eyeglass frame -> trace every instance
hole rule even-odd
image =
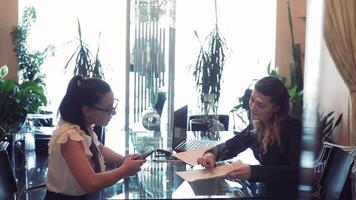
[[[119,100],[115,98],[114,97],[114,101],[115,105],[113,106],[111,106],[113,107],[109,109],[105,109],[94,106],[90,106],[91,108],[101,111],[106,112],[110,114],[110,118],[114,115],[116,114],[116,108],[118,104]]]

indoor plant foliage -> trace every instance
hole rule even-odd
[[[47,99],[45,95],[45,77],[41,70],[41,66],[44,62],[45,58],[52,52],[54,46],[48,46],[42,51],[31,51],[28,44],[28,36],[30,32],[32,24],[36,21],[36,12],[35,8],[30,6],[25,8],[20,22],[18,26],[14,27],[11,33],[12,39],[15,46],[14,51],[17,58],[19,73],[19,81],[9,79],[8,81],[4,79],[8,72],[8,67],[5,65],[0,68],[0,141],[7,139],[11,139],[11,135],[19,130],[24,122],[28,113],[37,113],[40,106],[47,106]]]
[[[74,60],[73,76],[80,75],[86,78],[93,78],[104,79],[103,67],[99,59],[99,43],[95,55],[91,53],[89,46],[84,41],[82,35],[82,31],[80,22],[79,17],[77,17],[78,31],[78,38],[76,39],[78,43],[74,51],[67,62],[64,67],[65,73],[71,63],[72,65]],[[105,143],[105,130],[103,126],[94,125],[94,130],[97,134],[100,142]],[[100,38],[100,32],[99,34],[99,40]]]
[[[290,97],[291,114],[295,117],[299,119],[303,118],[302,117],[303,105],[303,90],[302,86],[300,86],[296,80],[302,80],[302,77],[293,78],[293,76],[296,76],[296,72],[291,67],[290,73],[291,81],[289,85],[287,83],[287,78],[279,74],[276,70],[277,69],[271,69],[271,63],[269,63],[267,67],[267,72],[269,76],[272,76],[280,79],[286,87],[288,90]]]
[[[227,48],[224,38],[220,34],[218,27],[217,18],[217,13],[216,0],[215,1],[215,24],[214,28],[208,36],[205,41],[207,41],[207,45],[201,42],[198,35],[195,30],[195,34],[198,39],[200,43],[200,48],[198,56],[195,64],[193,67],[193,75],[195,82],[196,87],[199,94],[201,106],[201,110],[202,114],[206,115],[211,114],[217,114],[218,104],[220,96],[221,83],[224,64],[225,64]]]
[[[81,75],[84,77],[93,77],[101,79],[104,79],[104,76],[102,67],[101,63],[99,59],[99,45],[98,45],[95,56],[92,54],[87,44],[83,41],[81,28],[79,18],[77,18],[78,26],[78,45],[73,53],[67,62],[64,68],[66,70],[73,59],[75,58],[75,63],[73,73],[73,75]],[[100,33],[99,35],[99,40],[100,38]]]
[[[281,82],[287,87],[290,98],[290,114],[299,119],[303,118],[302,117],[303,105],[303,88],[298,84],[297,80],[302,80],[302,77],[296,76],[295,68],[291,68],[290,72],[290,76],[291,80],[290,84],[287,84],[287,78],[279,74],[276,69],[271,67],[271,61],[267,66],[267,72],[268,76],[272,76],[277,78],[281,80]],[[249,124],[251,119],[250,118],[250,112],[248,102],[252,92],[252,90],[248,88],[242,96],[238,98],[238,102],[230,111],[233,115],[234,119],[234,130],[238,129],[239,130],[238,126],[245,126]],[[237,121],[242,123],[235,123]],[[237,119],[234,118],[237,117]],[[255,81],[257,80],[252,80]]]
[[[249,124],[251,120],[249,104],[249,100],[252,93],[252,89],[248,88],[247,88],[244,93],[243,96],[239,97],[238,98],[238,103],[229,111],[232,113],[233,121],[233,128],[235,131],[239,131],[242,130]]]
[[[319,106],[317,109],[317,121],[318,119],[316,137],[317,138],[316,142],[316,146],[318,147],[316,150],[316,154],[314,155],[321,155],[322,150],[323,148],[323,144],[326,142],[331,143],[335,143],[335,136],[340,133],[338,132],[341,130],[337,128],[341,125],[340,124],[342,119],[342,113],[338,114],[340,115],[335,116],[335,111],[331,111],[327,113],[324,113],[320,111]],[[322,161],[318,159],[314,162],[314,168],[315,168],[319,165],[323,165]]]
[[[290,70],[289,79],[290,77],[290,84],[287,83],[287,78],[279,74],[275,66],[273,69],[270,62],[268,63],[267,68],[267,75],[275,77],[281,80],[288,90],[290,97],[290,101],[291,115],[301,120],[302,119],[303,103],[303,81],[302,56],[300,50],[300,45],[297,44],[294,39],[293,23],[291,15],[290,3],[287,0],[287,7],[289,31],[291,39],[291,57],[289,66]],[[243,126],[248,124],[250,119],[249,118],[250,113],[248,103],[252,91],[246,88],[244,95],[238,98],[238,102],[230,111],[233,115],[234,118],[237,117],[238,121],[242,122]],[[235,128],[235,118],[234,120],[234,130]]]
[[[27,113],[36,113],[39,107],[47,104],[46,98],[44,94],[44,91],[42,86],[33,81],[24,81],[20,84],[13,80],[4,80],[4,77],[7,75],[8,69],[6,65],[0,68],[0,133],[0,141],[3,141],[8,134],[14,133],[20,129],[22,125],[26,118]]]
[[[31,29],[32,24],[36,22],[37,17],[36,15],[36,11],[34,7],[26,7],[23,13],[20,24],[14,28],[11,34],[13,42],[15,46],[14,51],[16,53],[20,75],[20,81],[33,81],[38,84],[45,86],[45,75],[41,71],[41,66],[48,55],[53,52],[54,47],[50,45],[46,47],[43,51],[39,51],[35,50],[35,51],[30,50],[28,43],[28,36]]]
[[[337,118],[335,118],[334,113],[335,115],[334,111],[332,111],[326,114],[320,113],[318,110],[318,131],[319,135],[318,135],[321,139],[321,141],[324,141],[334,143],[334,139],[333,137],[336,132],[335,131],[341,122],[342,118],[342,113],[337,116]]]

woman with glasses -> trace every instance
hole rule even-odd
[[[110,87],[105,81],[94,78],[87,78],[77,75],[70,80],[66,93],[61,102],[59,109],[61,120],[53,134],[53,136],[49,143],[49,149],[48,170],[46,180],[47,193],[45,199],[86,199],[102,189],[114,184],[123,178],[137,173],[145,160],[133,160],[137,155],[133,154],[126,157],[115,152],[101,144],[93,130],[93,125],[103,126],[107,125],[114,114],[117,102]],[[117,164],[118,167],[105,172],[105,164]]]
[[[269,76],[261,79],[256,83],[249,100],[249,104],[252,123],[245,129],[241,133],[237,133],[234,137],[224,143],[220,144],[205,152],[203,156],[197,159],[198,163],[207,168],[211,168],[215,166],[215,161],[230,159],[236,156],[248,148],[252,149],[254,155],[261,165],[252,165],[244,164],[231,171],[226,174],[227,178],[238,179],[245,179],[251,181],[264,182],[266,186],[266,192],[269,194],[277,195],[285,194],[288,190],[290,196],[296,196],[298,181],[299,159],[301,147],[301,122],[290,115],[290,108],[289,103],[290,97],[287,89],[279,79],[274,77]],[[287,198],[281,197],[281,199],[291,199]]]

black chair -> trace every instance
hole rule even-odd
[[[45,112],[47,113],[35,114],[31,114],[31,113],[27,115],[24,127],[26,129],[28,129],[33,132],[36,154],[39,155],[48,155],[48,143],[49,141],[52,137],[52,131],[54,130],[55,126],[54,121],[55,115],[49,112]],[[28,130],[23,130],[26,131]]]
[[[20,199],[21,196],[23,192],[27,193],[33,191],[43,189],[45,188],[45,184],[37,185],[30,188],[26,188],[22,190],[19,190],[12,169],[10,160],[7,151],[3,150],[4,151],[0,151],[0,199]]]
[[[14,199],[17,192],[18,191],[14,175],[12,169],[7,151],[0,151],[0,199]]]
[[[351,199],[351,195],[350,172],[354,161],[353,157],[346,152],[340,148],[336,147],[331,147],[329,154],[328,154],[325,167],[322,173],[317,187],[320,195],[320,199],[333,200],[340,200]]]
[[[318,156],[315,161],[313,167],[314,182],[316,187],[314,189],[318,188],[320,183],[320,179],[321,175],[324,170],[326,163],[330,155],[331,147],[326,145],[323,145],[319,152],[317,154]]]
[[[206,116],[202,115],[190,115],[189,118],[188,123],[189,123],[188,127],[188,131],[207,131],[211,130],[211,129],[214,124],[214,119],[218,120],[223,126],[224,130],[227,131],[229,126],[229,115],[210,115]]]

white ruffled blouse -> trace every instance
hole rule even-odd
[[[48,144],[49,148],[48,169],[46,180],[46,185],[47,189],[53,192],[60,193],[68,195],[82,195],[86,193],[81,187],[76,180],[70,170],[64,158],[61,153],[61,144],[66,143],[69,138],[75,141],[81,141],[84,147],[85,154],[91,163],[90,158],[93,156],[90,150],[90,147],[92,140],[97,147],[101,144],[98,140],[97,136],[92,129],[90,137],[85,132],[81,130],[79,126],[68,122],[63,121],[58,124],[58,127],[54,130],[52,138]],[[103,156],[100,153],[99,159],[101,171],[105,171],[105,168]]]

